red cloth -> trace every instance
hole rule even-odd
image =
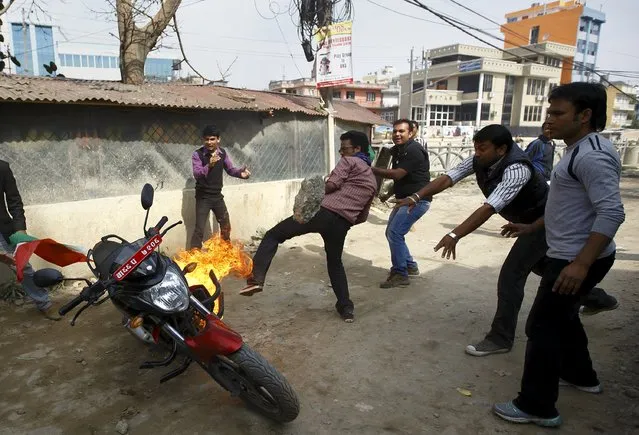
[[[20,243],[15,250],[14,256],[17,278],[20,283],[23,279],[23,270],[30,258],[34,253],[44,260],[61,267],[67,266],[71,264],[82,262],[86,262],[87,259],[85,255],[72,249],[65,245],[57,242],[52,239],[47,238],[28,242]]]

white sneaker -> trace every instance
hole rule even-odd
[[[570,386],[579,390],[585,392],[593,394],[600,394],[604,391],[603,390],[602,386],[599,384],[595,386],[591,386],[589,387],[576,385],[568,382],[560,378],[559,381],[559,386]]]

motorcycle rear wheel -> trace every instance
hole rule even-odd
[[[299,415],[299,401],[295,392],[284,376],[258,353],[244,343],[239,350],[223,358],[230,361],[233,370],[228,369],[223,370],[225,376],[233,383],[239,386],[239,397],[250,407],[273,420],[280,422],[291,422]]]

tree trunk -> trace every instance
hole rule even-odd
[[[135,0],[116,0],[116,9],[120,42],[120,66],[122,82],[129,84],[142,84],[144,80],[144,65],[148,54],[154,47],[162,33],[172,19],[182,0],[163,0],[157,13],[152,17],[148,16],[148,23],[141,27],[136,24],[136,20],[141,14],[135,4]]]

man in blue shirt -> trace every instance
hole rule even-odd
[[[525,151],[532,163],[535,170],[541,174],[547,182],[549,181],[553,167],[554,161],[555,144],[549,136],[546,122],[542,126],[542,134],[528,145]]]

